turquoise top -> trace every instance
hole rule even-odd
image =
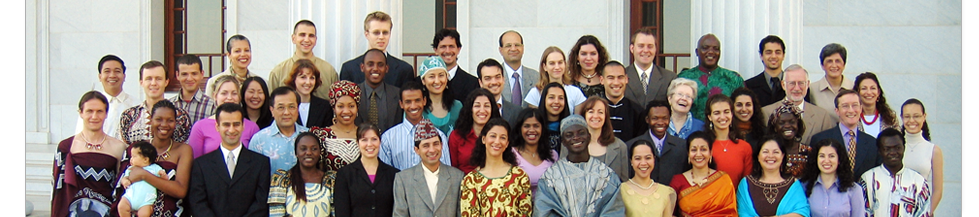
[[[448,135],[454,129],[454,125],[459,115],[460,111],[463,106],[461,102],[457,100],[453,100],[453,104],[448,113],[445,117],[439,118],[432,115],[431,111],[427,109],[423,111],[423,117],[430,120],[443,134]]]

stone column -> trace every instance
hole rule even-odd
[[[721,57],[718,64],[722,67],[737,71],[746,79],[754,76],[764,71],[764,66],[761,62],[758,45],[762,38],[768,35],[777,35],[786,43],[784,67],[796,63],[801,63],[803,39],[803,0],[760,0],[738,1],[712,0],[691,0],[691,34],[690,43],[692,48],[691,53],[691,66],[697,66],[699,62],[695,51],[699,38],[708,33],[712,33],[717,36],[721,44]],[[819,66],[803,66],[810,69]]]

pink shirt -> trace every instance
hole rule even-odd
[[[550,161],[544,160],[539,165],[535,166],[531,164],[522,157],[515,147],[512,151],[516,156],[519,168],[523,169],[530,179],[532,194],[536,194],[537,187],[538,181],[543,174],[554,162]],[[557,152],[552,149],[551,152],[552,160],[556,161],[559,156]]]
[[[216,120],[211,118],[207,118],[197,121],[192,128],[187,143],[192,147],[195,159],[201,156],[217,149],[221,144],[221,139],[220,134],[215,127],[216,125]],[[257,133],[260,129],[257,124],[247,119],[244,119],[243,128],[240,140],[246,149],[253,135]]]

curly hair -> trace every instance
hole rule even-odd
[[[485,167],[485,164],[487,156],[485,144],[481,141],[491,129],[498,126],[503,128],[508,135],[511,130],[509,125],[503,118],[491,118],[482,129],[479,135],[474,148],[473,148],[471,156],[469,160],[469,164],[478,168]],[[502,153],[502,160],[512,166],[517,166],[518,164],[515,153],[511,151],[512,147],[508,144]],[[509,137],[507,141],[509,144]]]
[[[598,135],[598,142],[603,146],[607,146],[615,142],[615,136],[611,125],[610,114],[610,110],[608,105],[608,101],[598,96],[591,96],[583,102],[580,110],[578,110],[578,114],[585,118],[586,113],[597,105],[601,105],[605,109],[604,119],[604,123],[600,131],[600,135]]]
[[[481,96],[486,97],[491,103],[491,113],[489,119],[502,117],[500,115],[499,108],[493,99],[494,99],[493,95],[487,89],[479,88],[472,91],[467,97],[456,121],[454,127],[455,128],[451,133],[455,133],[463,138],[465,138],[473,128],[474,121],[473,114],[473,107],[477,98]]]
[[[857,91],[860,95],[860,84],[863,80],[868,79],[872,80],[877,86],[878,92],[878,99],[875,103],[875,108],[879,114],[884,126],[895,126],[899,125],[897,122],[897,118],[895,113],[889,106],[886,101],[883,90],[876,75],[871,72],[866,72],[860,74],[855,78],[854,83],[852,90]],[[868,114],[862,114],[865,115],[870,115]]]
[[[288,77],[286,78],[285,83],[286,85],[298,90],[296,82],[303,69],[310,69],[310,73],[313,75],[315,82],[312,92],[315,92],[317,88],[321,86],[323,82],[320,78],[321,76],[320,72],[313,63],[313,62],[307,59],[301,59],[296,61],[292,70]]]
[[[734,100],[741,96],[748,96],[751,100],[753,112],[751,117],[749,117],[750,127],[749,132],[744,132],[746,136],[750,135],[754,138],[760,138],[764,137],[765,133],[765,124],[763,118],[762,106],[758,103],[758,98],[753,91],[745,87],[739,87],[733,91],[730,98]],[[737,126],[738,124],[743,122],[738,118],[734,118],[733,122],[733,126]]]
[[[583,45],[593,45],[596,49],[598,53],[598,63],[595,69],[598,76],[602,73],[604,66],[609,60],[609,55],[607,50],[601,43],[598,38],[592,35],[584,35],[579,38],[571,50],[568,55],[568,72],[566,72],[570,77],[572,81],[582,76],[582,68],[579,64],[578,55]]]
[[[782,178],[787,179],[792,176],[788,171],[788,164],[787,166],[788,159],[786,150],[788,149],[788,144],[776,138],[775,135],[769,134],[764,137],[759,143],[759,148],[753,150],[752,161],[752,170],[750,174],[753,178],[760,179],[763,173],[763,169],[760,163],[762,159],[759,155],[761,154],[761,150],[764,145],[769,142],[775,142],[782,156],[782,159],[779,168],[779,173]]]
[[[819,179],[821,173],[818,160],[820,150],[825,147],[833,148],[835,150],[838,161],[836,173],[839,183],[838,191],[842,193],[847,191],[850,187],[856,187],[855,182],[856,178],[853,173],[853,170],[849,169],[851,165],[846,149],[842,142],[832,139],[826,139],[815,142],[811,147],[813,151],[810,151],[800,179],[801,182],[805,183],[805,191],[807,198],[811,193],[817,179]],[[831,183],[824,183],[824,185],[828,185]]]

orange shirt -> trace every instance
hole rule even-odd
[[[742,178],[750,174],[752,169],[753,151],[751,145],[744,140],[739,139],[737,143],[730,140],[715,140],[712,149],[712,157],[717,166],[717,169],[723,171],[728,174],[733,182],[732,184],[736,186],[741,179]]]

